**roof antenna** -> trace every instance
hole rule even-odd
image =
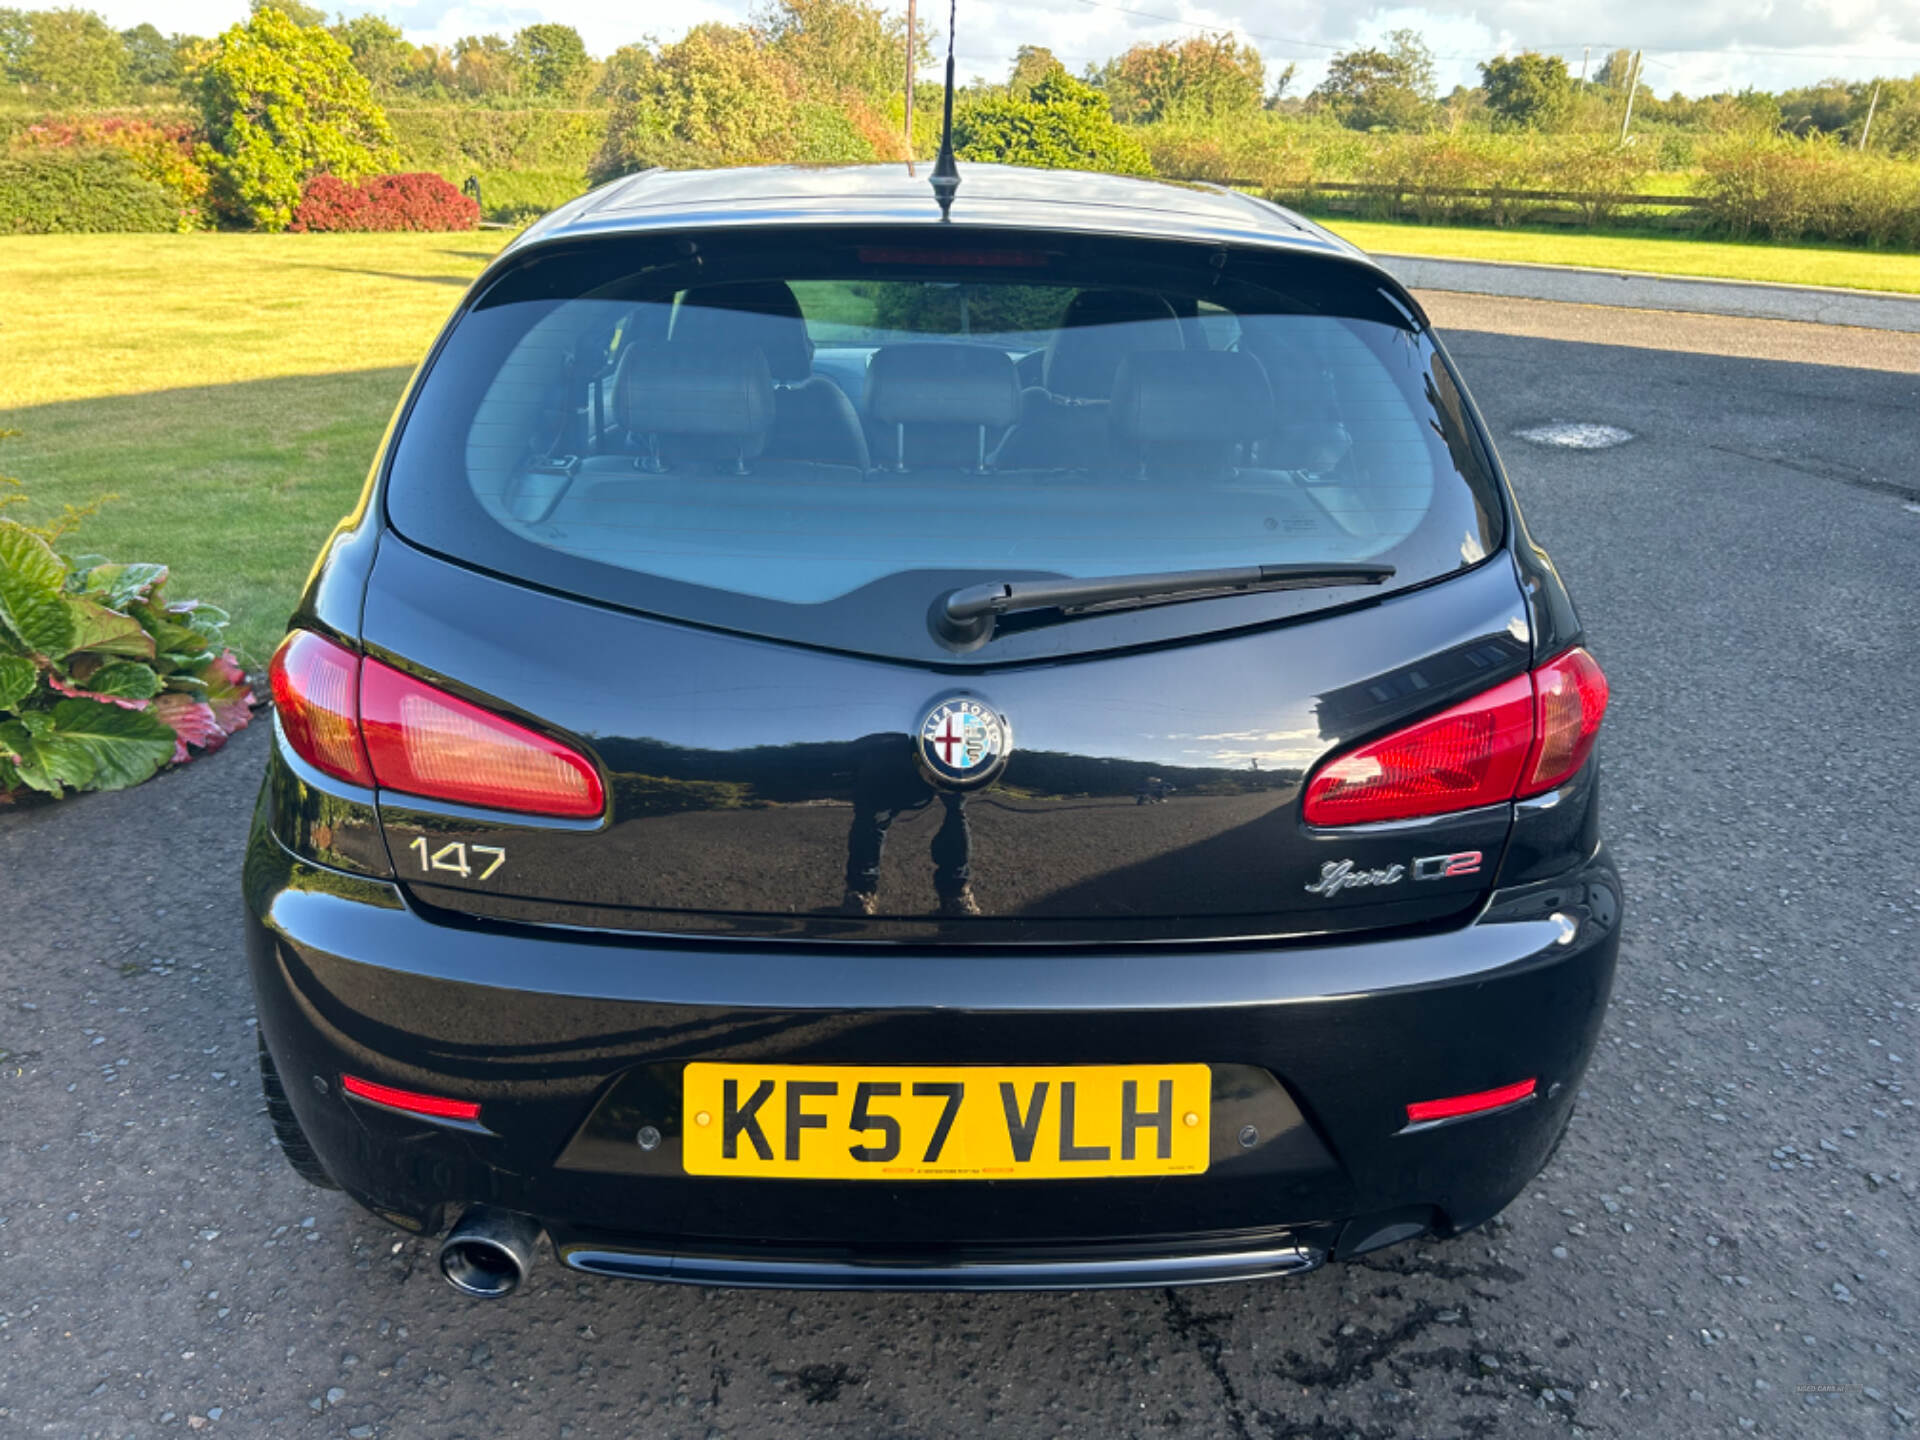
[[[950,221],[950,209],[960,181],[952,146],[953,107],[955,80],[953,45],[957,0],[950,0],[950,11],[945,86],[943,132],[940,150],[930,176],[930,181],[940,208],[943,222]]]

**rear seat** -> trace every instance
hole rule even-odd
[[[679,474],[749,474],[764,477],[847,479],[865,474],[861,466],[766,456],[767,440],[777,421],[776,392],[763,351],[751,346],[697,346],[672,344],[634,347],[622,357],[613,381],[611,436],[623,453],[590,456],[579,464],[579,474],[598,477]]]
[[[1234,351],[1137,352],[1124,357],[1118,367],[1109,419],[1114,452],[1136,473],[1152,478],[1180,475],[1217,475],[1248,463],[1254,441],[1271,432],[1274,421],[1273,394],[1264,368],[1252,355]]]
[[[785,282],[774,280],[701,287],[685,292],[672,323],[672,343],[711,349],[758,347],[764,353],[773,382],[773,422],[767,434],[763,453],[773,458],[807,460],[866,467],[869,461],[865,435],[851,401],[832,379],[813,374],[814,349],[795,292]]]
[[[1259,359],[1267,371],[1275,396],[1274,428],[1256,443],[1257,462],[1265,467],[1301,472],[1311,480],[1333,473],[1353,448],[1353,439],[1342,419],[1333,378],[1312,346],[1309,328],[1294,321],[1285,327],[1255,324],[1242,326],[1241,349]]]
[[[983,472],[1006,431],[1020,416],[1021,395],[1015,363],[1003,350],[949,342],[884,346],[874,352],[868,364],[864,403],[866,413],[886,442],[876,448],[875,466],[902,472],[929,470]]]
[[[1105,466],[1109,461],[1109,406],[1121,358],[1133,353],[1183,350],[1186,341],[1175,313],[1164,297],[1148,292],[1097,288],[1075,294],[1042,356],[1042,387],[1025,391],[1021,421],[1008,433],[995,459],[1000,466],[1074,469]]]

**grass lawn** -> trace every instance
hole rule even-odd
[[[158,560],[173,567],[172,596],[208,599],[234,613],[233,637],[255,664],[271,652],[327,529],[352,506],[385,423],[411,372],[465,285],[505,239],[501,231],[459,235],[303,236],[232,235],[0,237],[0,424],[25,433],[0,447],[0,472],[20,478],[32,499],[24,514],[34,520],[110,492],[120,497],[62,544],[127,560]]]
[[[1678,275],[1920,293],[1920,255],[1811,245],[1796,246],[1660,237],[1637,233],[1438,226],[1319,217],[1320,223],[1365,250],[1458,259],[1542,263]]]

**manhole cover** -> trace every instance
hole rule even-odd
[[[1555,422],[1517,430],[1515,436],[1528,442],[1548,447],[1579,450],[1596,450],[1614,447],[1634,438],[1631,432],[1615,426],[1584,422]]]

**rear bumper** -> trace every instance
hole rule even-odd
[[[1603,1017],[1618,947],[1619,881],[1604,853],[1556,881],[1501,893],[1475,923],[1443,933],[1321,945],[989,953],[748,947],[456,924],[418,912],[397,887],[303,863],[258,829],[247,862],[248,946],[263,1032],[302,1126],[328,1170],[360,1203],[413,1232],[439,1231],[468,1204],[487,1203],[536,1216],[566,1263],[581,1271],[701,1284],[895,1288],[1081,1288],[1206,1282],[1296,1272],[1400,1238],[1472,1228],[1500,1210],[1541,1168],[1563,1130]],[[1150,1180],[895,1183],[703,1179],[679,1172],[674,1078],[687,1060],[849,1064],[1090,1064],[1203,1062],[1216,1067],[1214,1158],[1206,1175]],[[442,1125],[354,1101],[339,1092],[341,1074],[483,1103],[480,1125]],[[1432,1126],[1408,1127],[1407,1102],[1488,1090],[1535,1076],[1537,1095],[1512,1109]],[[646,1152],[632,1140],[642,1123],[664,1130],[669,1142]],[[1243,1121],[1257,1126],[1257,1144],[1235,1143]]]

